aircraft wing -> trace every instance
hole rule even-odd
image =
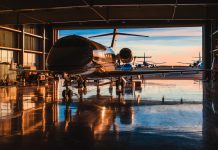
[[[191,63],[182,62],[178,62],[176,63],[185,64],[193,64],[190,62]]]
[[[157,65],[160,64],[165,64],[167,62],[161,62],[157,63],[153,62],[152,63]]]
[[[189,72],[193,72],[204,71],[206,70],[194,69],[187,69],[175,70],[171,69],[173,70],[141,70],[125,71],[121,71],[119,70],[107,72],[96,72],[91,75],[91,76],[96,77],[119,77],[124,76],[139,75],[152,74],[167,73],[174,73],[179,72],[177,73]]]
[[[165,64],[167,62],[158,62],[158,63],[151,61],[145,61],[147,62],[149,62],[153,64]],[[144,62],[144,61],[136,61],[139,62]]]

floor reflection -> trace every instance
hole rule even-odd
[[[141,90],[137,90],[129,88],[117,91],[115,88],[111,88],[107,85],[103,86],[98,94],[94,87],[88,87],[87,92],[82,92],[83,97],[79,99],[73,98],[72,101],[65,102],[57,101],[57,97],[54,93],[61,89],[55,89],[51,86],[46,87],[42,86],[30,87],[14,87],[0,88],[0,149],[17,149],[62,149],[66,148],[81,149],[170,149],[217,149],[218,131],[218,107],[217,94],[218,83],[214,82],[202,83],[196,85],[195,81],[187,81],[187,84],[182,81],[162,82],[153,80],[145,83]],[[149,86],[154,88],[153,95],[147,91]],[[163,96],[164,91],[173,93],[172,97],[168,94]],[[174,96],[179,89],[181,90],[176,99]],[[175,88],[174,84],[178,85]]]
[[[40,87],[10,87],[0,88],[0,137],[3,136],[8,136],[20,134],[20,135],[24,135],[31,132],[34,132],[35,128],[37,128],[43,126],[45,122],[45,110],[47,109],[52,110],[47,103],[52,101],[52,94],[50,90],[43,86],[38,86]],[[50,113],[48,116],[51,117]]]
[[[217,149],[218,145],[218,105],[218,82],[216,81],[212,81],[214,82],[209,82],[208,84],[204,84],[203,91],[203,100],[204,98],[203,105],[203,138],[205,149]]]

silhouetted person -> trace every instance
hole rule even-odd
[[[78,88],[82,88],[83,84],[83,82],[82,78],[80,78],[77,80],[78,84]]]
[[[123,89],[125,84],[124,80],[121,79],[121,89]]]
[[[83,80],[83,87],[86,88],[87,86],[87,81],[85,77]]]
[[[119,80],[120,79],[116,80],[116,89],[119,89]]]

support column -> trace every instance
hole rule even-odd
[[[46,57],[45,59],[46,44],[46,38],[45,29],[45,25],[43,28],[43,44],[42,51],[43,49],[42,60],[42,68],[44,71],[46,67],[45,63],[46,65],[46,59],[45,61]]]
[[[212,49],[211,46],[211,21],[207,21],[203,27],[202,41],[203,47],[202,47],[203,49],[202,54],[204,66],[204,69],[211,69],[212,58],[211,55],[212,55],[211,50]],[[210,80],[211,78],[211,72],[207,71],[208,72],[204,72],[203,77],[204,81],[206,79]]]
[[[25,42],[25,32],[24,34],[25,27],[23,24],[21,27],[21,31],[20,35],[19,39],[20,37],[20,43],[19,41],[21,50],[19,53],[19,61],[18,59],[19,65],[25,66],[24,65],[24,56]]]
[[[58,30],[57,29],[53,29],[53,39],[52,37],[53,41],[52,45],[54,45],[55,41],[56,42],[58,38]]]

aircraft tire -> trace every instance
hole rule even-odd
[[[62,97],[65,99],[67,95],[66,92],[66,90],[63,90],[62,93]]]

